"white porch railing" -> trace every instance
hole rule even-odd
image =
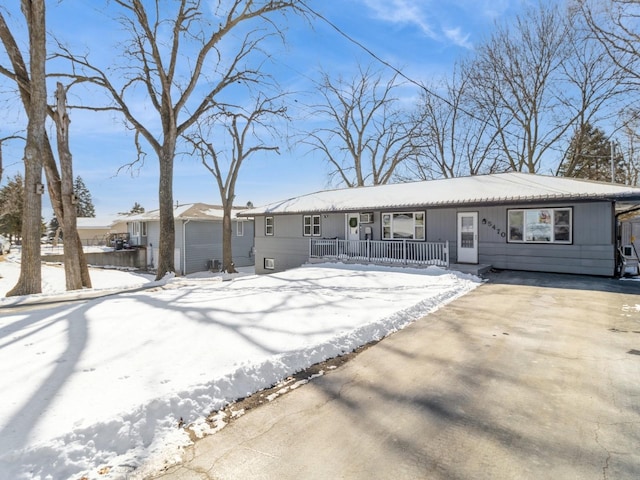
[[[449,242],[427,242],[404,240],[387,241],[365,240],[319,239],[310,239],[309,248],[309,257],[367,262],[409,265],[433,265],[449,267]]]

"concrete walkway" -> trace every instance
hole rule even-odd
[[[186,454],[186,462],[157,477],[164,480],[211,479],[448,479],[640,479],[640,283],[562,275],[503,272],[491,275],[487,284],[361,353],[342,367],[242,417],[217,434],[197,442]]]

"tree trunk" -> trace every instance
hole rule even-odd
[[[175,148],[175,140],[167,139],[160,153],[160,158],[159,166],[160,170],[159,189],[159,200],[160,230],[158,262],[158,267],[156,280],[162,279],[167,273],[176,271],[174,261],[175,239],[175,226],[173,212],[173,195],[172,191],[173,175],[173,160]]]
[[[60,225],[64,225],[66,215],[62,200],[62,183],[48,137],[45,132],[46,141],[44,147],[44,157],[43,155],[45,173],[47,180],[48,191],[52,207]],[[78,259],[80,266],[82,282],[82,286],[86,288],[91,288],[92,284],[84,252],[81,248],[74,254]],[[82,245],[79,234],[76,230],[73,234],[77,239],[78,245]],[[69,252],[65,248],[64,252],[65,258],[66,263]],[[73,205],[70,211],[75,212],[75,205]]]
[[[6,295],[6,297],[41,293],[41,260],[40,256],[41,216],[42,155],[45,138],[46,100],[46,86],[45,71],[46,49],[45,10],[44,0],[22,0],[22,8],[29,30],[30,65],[31,87],[30,93],[31,99],[28,115],[27,139],[25,149],[25,172],[22,235],[21,270],[17,284]]]
[[[232,206],[229,201],[224,203],[223,208],[223,260],[223,270],[229,273],[238,273],[233,262],[232,247],[232,233],[231,210]]]
[[[25,111],[28,115],[31,110],[31,79],[26,67],[22,54],[14,38],[0,14],[0,36],[15,72],[15,79]],[[61,225],[63,224],[65,216],[61,198],[61,181],[56,162],[48,136],[45,129],[43,149],[41,153],[47,180],[48,191],[53,209]],[[84,253],[81,249],[78,253],[83,286],[90,288],[91,283]],[[31,6],[26,1],[23,5],[23,11],[28,12]],[[78,241],[80,245],[79,233],[75,232]]]
[[[60,164],[62,204],[65,214],[62,223],[64,239],[63,245],[64,251],[64,262],[66,285],[66,290],[74,290],[81,289],[83,285],[82,281],[79,252],[83,247],[78,241],[76,214],[74,202],[72,158],[69,148],[68,126],[70,122],[66,110],[66,93],[62,84],[58,82],[56,91],[57,109],[54,117],[56,125],[58,151]]]

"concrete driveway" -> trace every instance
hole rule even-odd
[[[488,283],[365,351],[340,368],[240,418],[220,432],[198,442],[186,452],[186,462],[155,478],[167,479],[495,479],[640,479],[640,282],[560,275],[501,272],[490,274]]]

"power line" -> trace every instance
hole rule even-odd
[[[320,19],[336,31],[340,35],[364,51],[369,55],[382,64],[396,73],[407,81],[423,90],[426,93],[444,102],[451,107],[465,114],[474,120],[483,122],[486,121],[465,110],[458,105],[454,105],[452,102],[426,87],[425,85],[410,77],[389,62],[383,59],[364,44],[355,39],[323,15],[311,8],[303,1],[299,2],[307,9],[310,14]]]

